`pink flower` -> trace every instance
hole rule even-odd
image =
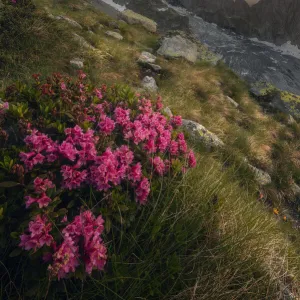
[[[70,190],[74,189],[79,188],[81,184],[85,182],[85,180],[87,177],[87,170],[79,171],[74,168],[70,166],[65,165],[61,167],[61,172],[64,180],[63,182],[63,186],[68,189]]]
[[[101,100],[103,98],[102,91],[99,89],[95,89],[94,92],[97,98]]]
[[[161,152],[165,152],[168,147],[171,141],[171,132],[167,130],[164,130],[158,138],[157,141],[157,145],[160,151]]]
[[[87,77],[85,73],[81,70],[79,70],[78,73],[78,78],[81,80],[85,79]]]
[[[132,163],[134,158],[134,154],[133,153],[129,148],[127,145],[122,145],[120,148],[116,149],[115,154],[118,158],[122,165],[128,165]]]
[[[46,216],[37,215],[34,220],[29,223],[28,231],[29,233],[27,234],[23,233],[20,237],[21,241],[19,245],[19,246],[28,251],[29,250],[34,249],[35,251],[45,245],[50,246],[53,241],[53,237],[48,233],[52,230],[52,226],[51,223],[47,223],[48,220]]]
[[[192,151],[190,151],[188,155],[188,163],[190,168],[194,168],[196,165],[197,164],[194,152]]]
[[[49,189],[54,188],[54,184],[48,179],[43,179],[39,177],[38,177],[34,180],[34,184],[35,192],[38,193],[42,193],[47,191],[47,189]]]
[[[179,133],[177,139],[178,141],[179,149],[182,153],[186,153],[188,148],[183,133]]]
[[[130,168],[129,174],[128,175],[128,179],[134,182],[140,181],[142,176],[142,168],[141,163],[137,163],[137,164],[131,167]]]
[[[104,119],[97,125],[99,126],[101,131],[106,135],[110,135],[113,131],[115,127],[115,122],[111,119],[108,117],[104,117]]]
[[[74,144],[68,143],[70,142],[63,141],[63,143],[58,147],[60,154],[61,154],[68,159],[72,161],[74,161],[76,159],[77,151],[73,145]]]
[[[141,204],[145,204],[147,200],[148,196],[150,192],[150,184],[147,178],[143,178],[139,184],[138,185],[136,189],[136,193],[137,201]]]
[[[66,223],[68,220],[67,215],[66,215],[62,218],[61,223]]]
[[[82,258],[85,264],[86,273],[91,274],[93,269],[102,270],[106,264],[107,256],[106,254],[107,250],[103,243],[101,238],[104,228],[104,221],[100,215],[96,219],[91,211],[86,211],[75,217],[73,221],[63,229],[62,233],[64,238],[63,242],[58,249],[53,255],[53,264],[49,266],[49,270],[52,276],[57,276],[58,279],[65,278],[69,273],[74,272],[79,264],[80,257]],[[82,238],[83,243],[82,247],[83,252],[81,253],[79,249],[79,244]]]
[[[114,111],[114,116],[116,123],[120,124],[121,126],[125,126],[129,121],[130,123],[130,109],[126,110],[120,107],[117,107]]]
[[[29,196],[25,196],[26,202],[26,208],[28,208],[31,204],[36,203],[40,204],[39,205],[39,208],[45,207],[49,206],[48,205],[52,200],[44,193],[43,193],[37,198],[36,198]]]
[[[182,117],[180,116],[173,116],[171,119],[171,124],[176,127],[178,127],[182,125]]]
[[[36,155],[36,156],[32,158],[32,161],[33,165],[42,164],[44,162],[45,158],[45,156],[39,153],[37,154]]]
[[[156,144],[154,139],[149,139],[144,146],[144,150],[150,154],[155,153],[156,153],[157,149]]]
[[[52,201],[51,198],[49,198],[44,192],[37,200],[38,205],[39,203],[39,208],[45,207],[49,205],[48,204]]]
[[[79,266],[79,248],[74,242],[71,238],[65,238],[63,242],[59,247],[57,251],[53,254],[53,264],[47,268],[52,276],[57,276],[59,280],[66,277],[68,273],[75,272],[77,266]]]
[[[170,146],[169,151],[171,155],[176,156],[178,155],[179,147],[178,142],[177,142],[173,140],[172,139]]]
[[[60,86],[61,90],[63,90],[63,91],[67,89],[66,85],[63,81]]]
[[[159,174],[161,176],[163,176],[165,172],[165,165],[163,160],[158,156],[156,156],[153,160],[152,158],[152,163],[154,167],[155,172]]]
[[[97,157],[96,162],[97,163],[90,168],[90,180],[93,185],[100,191],[104,190],[108,190],[112,185],[118,185],[124,177],[125,173],[120,170],[122,166],[119,161],[118,150],[116,155],[116,153],[112,152],[110,148],[107,148],[105,152],[101,156]]]
[[[162,97],[160,96],[158,96],[156,103],[156,108],[159,112],[160,111],[163,109]]]

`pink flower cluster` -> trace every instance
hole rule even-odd
[[[182,124],[181,116],[166,117],[161,111],[163,106],[160,96],[154,106],[149,99],[141,99],[135,103],[131,104],[124,102],[117,103],[105,101],[106,87],[95,89],[88,94],[89,89],[83,82],[86,75],[80,71],[79,79],[74,86],[58,75],[53,77],[56,83],[51,82],[39,85],[45,98],[54,95],[57,88],[67,103],[76,102],[79,117],[74,119],[76,124],[88,125],[92,129],[84,130],[78,125],[65,129],[65,136],[56,141],[37,130],[33,130],[24,140],[28,151],[20,153],[20,158],[23,162],[27,172],[43,165],[48,169],[55,170],[54,178],[58,190],[76,190],[88,186],[98,191],[106,191],[125,186],[134,192],[136,201],[142,205],[146,204],[151,190],[149,178],[162,177],[172,172],[180,164],[183,173],[189,168],[196,167],[196,159],[194,153],[188,147],[183,133],[177,131]],[[76,216],[73,221],[68,223],[66,215],[60,223],[65,226],[61,233],[62,237],[62,242],[57,243],[51,235],[52,227],[46,216],[39,215],[29,223],[29,227],[26,233],[22,234],[20,246],[26,250],[36,250],[44,246],[52,248],[44,258],[52,262],[49,268],[51,275],[59,278],[65,278],[69,273],[74,273],[79,265],[84,264],[87,273],[91,274],[92,270],[103,270],[107,259],[107,250],[101,238],[104,222],[101,216],[95,217],[91,211],[85,211]],[[38,177],[34,181],[34,191],[25,197],[26,207],[30,208],[35,204],[46,213],[49,209],[48,205],[53,201],[49,196],[49,189],[56,187],[51,180]],[[76,94],[72,96],[72,89],[76,86]]]
[[[51,247],[52,253],[48,252],[44,259],[49,261],[52,260],[52,264],[48,268],[53,277],[58,277],[58,279],[65,278],[67,274],[75,272],[76,268],[82,263],[84,263],[86,272],[90,275],[94,269],[103,270],[107,259],[107,250],[102,240],[101,235],[104,229],[104,221],[100,215],[96,219],[90,210],[88,210],[75,217],[73,222],[69,223],[62,231],[63,241],[58,247],[52,235],[50,233],[52,229],[52,225],[48,222],[48,218],[44,215],[38,215],[29,223],[28,232],[21,235],[20,237],[21,241],[19,246],[28,251],[32,249],[35,251],[45,246]],[[83,242],[82,251],[79,245],[82,238]]]
[[[34,129],[31,134],[32,135],[27,136],[24,140],[27,146],[31,151],[27,153],[22,151],[20,154],[21,161],[23,161],[25,165],[27,170],[31,170],[34,166],[38,164],[42,164],[46,162],[52,163],[58,158],[57,151],[57,144],[50,138],[46,135],[41,133]]]
[[[46,191],[49,189],[54,188],[54,184],[48,179],[44,179],[37,177],[34,181],[34,187],[35,193],[37,196],[37,198],[30,196],[25,196],[26,204],[26,208],[28,208],[31,204],[36,203],[38,203],[39,207],[39,208],[46,207],[51,202],[51,198],[50,198],[46,195]]]
[[[34,129],[31,134],[25,138],[25,142],[31,151],[27,153],[22,152],[20,156],[27,169],[31,170],[36,164],[51,163],[60,159],[61,171],[63,179],[62,186],[70,190],[79,188],[85,184],[91,184],[99,191],[105,191],[126,181],[130,182],[132,187],[135,188],[137,201],[144,204],[150,192],[148,179],[142,175],[141,164],[136,161],[135,154],[140,148],[151,157],[148,171],[154,170],[160,177],[170,172],[173,161],[181,157],[184,163],[182,168],[184,172],[189,167],[195,167],[196,161],[193,152],[189,150],[183,134],[174,132],[174,129],[181,125],[181,117],[175,116],[169,120],[158,111],[153,110],[151,100],[143,99],[139,101],[137,116],[131,119],[131,110],[120,105],[114,108],[108,102],[92,106],[90,119],[95,123],[96,130],[89,129],[85,133],[78,125],[73,128],[65,129],[66,138],[60,144]],[[122,137],[125,144],[114,150],[109,147],[99,156],[97,148],[103,136],[111,135],[113,132]],[[27,206],[37,201],[41,207],[46,206],[49,200],[43,193],[41,199],[28,197]],[[113,111],[112,117],[106,114]],[[157,104],[162,109],[162,103]]]
[[[50,246],[53,241],[53,237],[48,233],[52,230],[52,226],[50,222],[49,224],[46,216],[37,215],[34,220],[29,223],[28,231],[29,233],[27,234],[25,233],[20,236],[21,242],[19,246],[28,251],[32,249],[35,251],[45,245]]]
[[[59,247],[55,247],[55,251],[52,257],[53,261],[52,265],[48,268],[52,276],[56,276],[59,278],[65,278],[68,273],[75,272],[76,268],[80,263],[84,263],[86,272],[91,275],[93,269],[99,270],[103,270],[106,263],[107,258],[106,254],[107,250],[102,240],[101,235],[104,229],[104,221],[100,215],[96,219],[91,211],[85,211],[74,218],[73,222],[67,225],[62,231],[63,241]],[[83,240],[82,249],[82,255],[80,252],[80,243],[81,239]]]

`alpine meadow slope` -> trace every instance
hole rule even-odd
[[[176,40],[189,40],[188,44],[197,43],[190,37],[177,31],[165,36],[147,30],[145,17],[131,25],[126,21],[112,18],[84,0],[25,0],[15,1],[2,0],[0,11],[0,264],[1,283],[0,297],[4,299],[164,299],[296,299],[300,297],[299,216],[300,152],[299,147],[300,127],[298,120],[275,109],[266,109],[250,96],[248,85],[222,63],[212,63],[210,53],[198,43],[196,47],[203,55],[193,63],[182,57],[173,58],[158,54],[164,39],[179,36]],[[157,92],[144,85],[146,77],[157,86]]]

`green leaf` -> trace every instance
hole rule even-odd
[[[20,235],[18,232],[11,232],[10,235],[13,239],[18,239]]]
[[[75,200],[74,199],[70,201],[67,206],[68,209],[73,207],[75,204]]]
[[[20,255],[22,251],[22,249],[21,248],[17,248],[13,250],[9,255],[11,257],[15,257]]]
[[[110,218],[107,218],[105,221],[105,229],[107,233],[109,233],[111,229],[111,225],[112,225]]]
[[[6,182],[1,182],[0,185],[1,188],[9,188],[14,187],[20,185],[18,182],[8,181],[4,181]]]
[[[59,209],[58,213],[57,211],[58,216],[63,216],[67,214],[68,210],[66,208],[62,208],[60,209]]]

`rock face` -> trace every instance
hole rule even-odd
[[[214,134],[208,130],[202,125],[193,121],[184,119],[183,122],[183,127],[190,135],[195,141],[196,142],[204,143],[207,147],[212,148],[220,148],[224,146],[224,144],[222,140],[221,140]]]
[[[262,84],[252,86],[250,90],[250,94],[257,99],[261,106],[268,111],[274,112],[279,111],[283,112],[292,116],[299,118],[300,116],[300,96],[284,91],[281,91],[272,86],[265,83],[260,83]]]
[[[131,10],[128,9],[120,13],[120,18],[129,24],[139,24],[141,25],[147,30],[154,33],[157,31],[157,23],[150,19]]]
[[[222,27],[231,29],[238,33],[250,36],[280,44],[290,41],[294,44],[300,46],[300,20],[299,16],[300,8],[300,1],[296,0],[261,0],[256,4],[250,7],[245,0],[168,0],[169,4],[180,5],[193,12],[209,22],[215,23]]]
[[[196,44],[180,35],[176,35],[169,37],[165,37],[162,41],[161,47],[158,49],[157,53],[168,58],[179,58],[181,57],[186,59],[191,62],[195,62],[197,60],[198,54],[198,48]]]

